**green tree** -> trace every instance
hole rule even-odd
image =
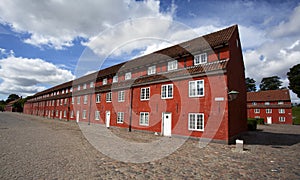
[[[246,82],[247,92],[255,92],[256,90],[256,84],[255,86],[256,81],[252,78],[247,77],[245,80]]]
[[[7,103],[8,103],[15,100],[21,98],[16,94],[10,94],[7,99],[6,102]]]
[[[261,91],[268,90],[275,90],[279,89],[282,83],[283,82],[279,80],[281,79],[277,76],[274,76],[270,77],[266,77],[262,79],[260,85],[260,89]]]
[[[297,97],[300,98],[300,64],[296,64],[298,65],[293,66],[287,74],[289,82],[289,87],[288,85],[289,89],[291,89],[296,95],[297,93]]]
[[[23,108],[25,103],[27,100],[26,98],[22,99],[22,98],[17,101],[15,103],[14,101],[13,108],[15,108],[17,112],[23,112]]]
[[[4,111],[6,103],[4,100],[1,100],[0,103],[0,111]]]

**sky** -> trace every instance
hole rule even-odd
[[[26,0],[0,0],[0,99],[6,100],[9,94],[17,94],[24,97],[84,75],[155,51],[163,48],[237,24],[239,29],[246,72],[246,76],[255,79],[258,87],[262,78],[276,75],[280,77],[283,82],[283,86],[287,87],[289,82],[286,75],[290,68],[300,62],[300,1],[287,0],[283,1],[276,0],[272,1],[246,1],[240,0],[234,1],[218,0],[164,0],[160,1],[108,0],[99,1],[95,0],[50,0],[46,1]],[[292,102],[300,102],[296,95],[290,91]]]

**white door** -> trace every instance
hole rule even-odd
[[[106,123],[106,127],[109,128],[110,126],[110,111],[106,111],[106,119],[105,117]]]
[[[163,113],[162,118],[163,118],[162,123],[162,128],[163,132],[162,132],[164,136],[171,136],[172,120],[172,114],[170,113]]]
[[[76,113],[76,121],[78,124],[80,116],[80,112],[78,110]]]
[[[267,124],[272,124],[272,117],[267,117]]]

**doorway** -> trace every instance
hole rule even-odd
[[[163,113],[162,114],[162,132],[163,136],[171,136],[172,122],[172,113],[165,112]]]
[[[110,111],[106,111],[105,121],[106,123],[106,127],[109,128],[110,126]]]

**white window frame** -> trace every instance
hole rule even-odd
[[[201,54],[195,55],[194,58],[194,65],[204,64],[207,63],[207,53],[203,53]]]
[[[70,92],[74,91],[73,90],[72,86],[70,89]]]
[[[80,91],[80,85],[78,85],[77,88],[78,91]]]
[[[83,85],[83,89],[86,89],[87,88],[87,84],[85,82]]]
[[[254,109],[254,113],[257,114],[261,113],[260,112],[260,109]]]
[[[189,97],[203,97],[205,95],[204,80],[197,80],[193,81],[189,81]],[[201,94],[201,90],[202,88],[202,92]],[[198,86],[199,84],[199,88]]]
[[[68,98],[65,98],[64,103],[66,105],[68,101]]]
[[[66,89],[65,91],[66,95],[68,93],[68,89]]]
[[[74,104],[74,100],[75,101],[74,97],[72,97],[71,103]]]
[[[107,78],[105,78],[102,80],[102,84],[105,85],[107,84]]]
[[[173,90],[174,92],[173,88],[173,84],[164,84],[166,85],[162,85],[161,88],[161,99],[172,99],[173,97]],[[171,93],[169,88],[169,87],[171,87]],[[164,89],[165,87],[165,91],[164,93]]]
[[[87,104],[88,100],[88,95],[84,95],[84,104]]]
[[[282,101],[278,101],[278,105],[281,105],[285,103]]]
[[[74,110],[70,111],[70,118],[74,118],[74,111],[72,111]]]
[[[66,117],[66,110],[64,110],[63,115],[63,117]]]
[[[272,109],[266,109],[266,114],[271,114],[272,113]]]
[[[100,111],[95,111],[95,120],[100,120]]]
[[[64,90],[62,90],[62,94],[64,94]]]
[[[270,105],[270,102],[266,102],[263,104],[267,105]]]
[[[83,110],[82,115],[82,119],[86,119],[86,110]]]
[[[119,124],[123,124],[124,122],[124,112],[118,112],[117,115],[117,123]]]
[[[285,122],[285,117],[280,116],[279,118],[279,122]]]
[[[118,91],[118,102],[124,102],[125,100],[125,91]]]
[[[279,114],[285,114],[285,109],[278,109]]]
[[[132,72],[129,72],[125,73],[125,80],[127,80],[131,79],[132,74],[130,73]]]
[[[100,103],[101,99],[101,94],[99,93],[97,94],[96,95],[96,103]]]
[[[257,105],[257,103],[253,101],[252,104],[253,105]]]
[[[148,67],[148,75],[156,74],[156,66],[155,65],[153,66]]]
[[[188,116],[188,129],[192,131],[204,131],[204,124],[205,120],[204,117],[204,113],[189,113]],[[199,117],[203,118],[199,120],[199,121],[198,123],[198,119],[195,119]],[[190,118],[194,117],[194,122],[192,122],[192,119]],[[199,122],[200,124],[199,127],[200,126],[198,129],[198,124]]]
[[[81,97],[79,96],[77,96],[77,104],[80,104],[80,101]]]
[[[93,88],[94,86],[94,82],[90,82],[90,88]]]
[[[174,61],[169,61],[168,64],[168,71],[176,70],[178,67],[178,61],[176,60],[172,60]]]
[[[143,101],[151,99],[150,98],[150,87],[144,87],[146,88],[141,88],[140,96],[140,100]]]
[[[117,83],[118,81],[118,75],[114,75],[116,76],[113,76],[113,83]]]
[[[107,92],[106,95],[106,102],[112,102],[112,92]]]
[[[144,126],[149,126],[149,112],[140,112],[139,125]]]

